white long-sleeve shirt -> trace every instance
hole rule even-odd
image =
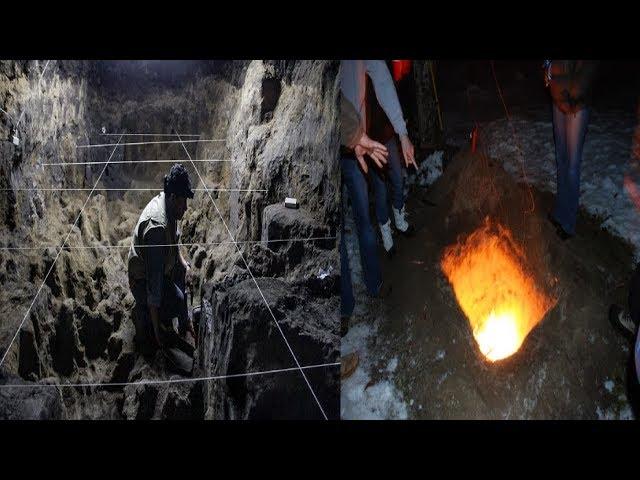
[[[397,134],[406,136],[407,132],[406,125],[393,80],[385,62],[381,60],[342,60],[340,74],[341,90],[343,94],[355,107],[360,117],[363,127],[366,127],[366,104],[365,100],[366,86],[366,74],[371,78],[378,102],[384,111]]]

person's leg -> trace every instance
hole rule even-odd
[[[341,236],[339,248],[340,250],[341,300],[341,317],[349,317],[352,315],[355,305],[355,301],[353,293],[349,261],[345,238],[344,219],[344,207],[342,207],[342,213],[341,217],[342,221],[341,226]]]
[[[404,195],[404,180],[402,161],[398,144],[395,136],[384,145],[387,147],[389,153],[388,160],[388,177],[391,190],[391,202],[393,208],[399,211],[404,207],[405,200]]]
[[[151,328],[148,307],[146,300],[147,293],[144,282],[136,282],[134,283],[130,283],[130,289],[134,298],[135,302],[134,310],[132,319],[135,327],[135,332],[134,343],[138,349],[143,350],[152,343],[151,341],[153,337],[150,336]]]
[[[161,317],[160,319],[163,324],[170,326],[173,318],[178,317],[179,328],[182,329],[182,325],[184,324],[186,329],[186,323],[188,319],[188,312],[186,304],[186,297],[183,289],[180,288],[173,279],[165,278],[163,285],[162,298],[160,311]]]
[[[395,137],[385,144],[389,152],[388,162],[389,166],[388,173],[391,190],[392,207],[393,211],[395,226],[397,230],[405,234],[411,234],[413,230],[408,222],[405,210],[405,199],[404,186],[405,180],[403,162],[398,144]]]
[[[575,227],[579,202],[580,186],[580,169],[583,149],[590,113],[587,107],[575,113],[567,116],[567,138],[568,164],[566,184],[567,191],[566,204],[566,217],[562,225],[565,231],[570,234],[575,234]]]
[[[176,298],[177,300],[177,314],[179,321],[179,332],[182,336],[185,334],[188,326],[189,317],[187,300],[186,279],[186,271],[179,263],[175,270],[174,281],[177,292]]]
[[[566,115],[553,103],[553,126],[557,172],[556,197],[552,216],[560,225],[564,224],[567,217],[567,181],[568,159],[566,131]]]
[[[393,253],[393,249],[394,245],[388,207],[388,191],[387,178],[389,170],[388,168],[381,169],[374,166],[370,166],[370,178],[372,179],[376,217],[379,225],[381,236],[385,250],[389,253]]]
[[[389,220],[387,181],[386,177],[388,174],[388,168],[381,169],[371,164],[369,168],[374,196],[376,218],[379,224],[382,225],[386,224]]]
[[[360,169],[356,157],[346,156],[341,156],[341,163],[342,175],[348,191],[357,228],[361,259],[363,264],[364,282],[370,294],[376,296],[379,292],[381,284],[381,270],[377,252],[376,239],[369,213],[369,202],[367,184],[364,174]]]

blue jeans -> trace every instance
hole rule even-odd
[[[636,341],[635,346],[635,356],[634,354],[635,361],[636,375],[639,383],[640,381],[640,329],[638,329]]]
[[[590,110],[585,108],[573,114],[564,114],[554,103],[553,108],[553,122],[557,169],[557,191],[555,204],[553,212],[553,216],[566,232],[574,235],[579,201],[580,187],[580,168],[585,137],[590,114]]]
[[[382,283],[381,269],[377,251],[377,238],[372,225],[369,213],[369,202],[368,187],[366,177],[360,168],[357,159],[352,155],[342,155],[340,163],[343,182],[346,186],[351,203],[355,221],[363,270],[364,283],[369,293],[374,296],[378,294]],[[344,210],[343,208],[341,227],[340,257],[341,265],[341,314],[346,317],[352,314],[355,304],[348,260],[348,255],[344,239]]]
[[[375,199],[375,207],[377,220],[381,224],[385,224],[389,221],[389,216],[387,196],[387,178],[391,188],[391,202],[393,207],[400,211],[404,205],[404,179],[399,148],[395,137],[392,137],[385,145],[389,151],[388,166],[383,170],[375,168],[371,168],[371,174]]]

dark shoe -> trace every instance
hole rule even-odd
[[[392,259],[394,256],[396,252],[396,248],[395,245],[389,250],[385,250],[385,253],[388,259]]]
[[[352,352],[342,357],[340,362],[341,366],[340,371],[341,380],[344,380],[348,378],[354,373],[357,368],[359,361],[359,356],[357,352]]]
[[[188,355],[178,348],[172,347],[164,347],[161,351],[167,362],[169,369],[183,376],[191,376],[193,370],[194,362],[192,357]]]
[[[552,213],[548,213],[547,218],[549,221],[555,228],[557,236],[563,241],[565,241],[575,236],[575,234],[571,234],[565,231],[561,224],[556,220]]]
[[[618,305],[614,304],[610,306],[609,313],[609,321],[619,332],[632,342],[635,340],[636,333],[638,326],[634,324],[630,314],[624,309]]]
[[[161,332],[163,344],[163,348],[176,348],[191,357],[194,355],[195,347],[189,343],[186,339],[181,336],[172,328],[165,326],[161,326]]]

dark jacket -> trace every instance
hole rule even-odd
[[[553,60],[551,64],[551,76],[550,91],[553,101],[563,113],[574,113],[592,104],[592,94],[593,86],[599,62],[590,60]]]

